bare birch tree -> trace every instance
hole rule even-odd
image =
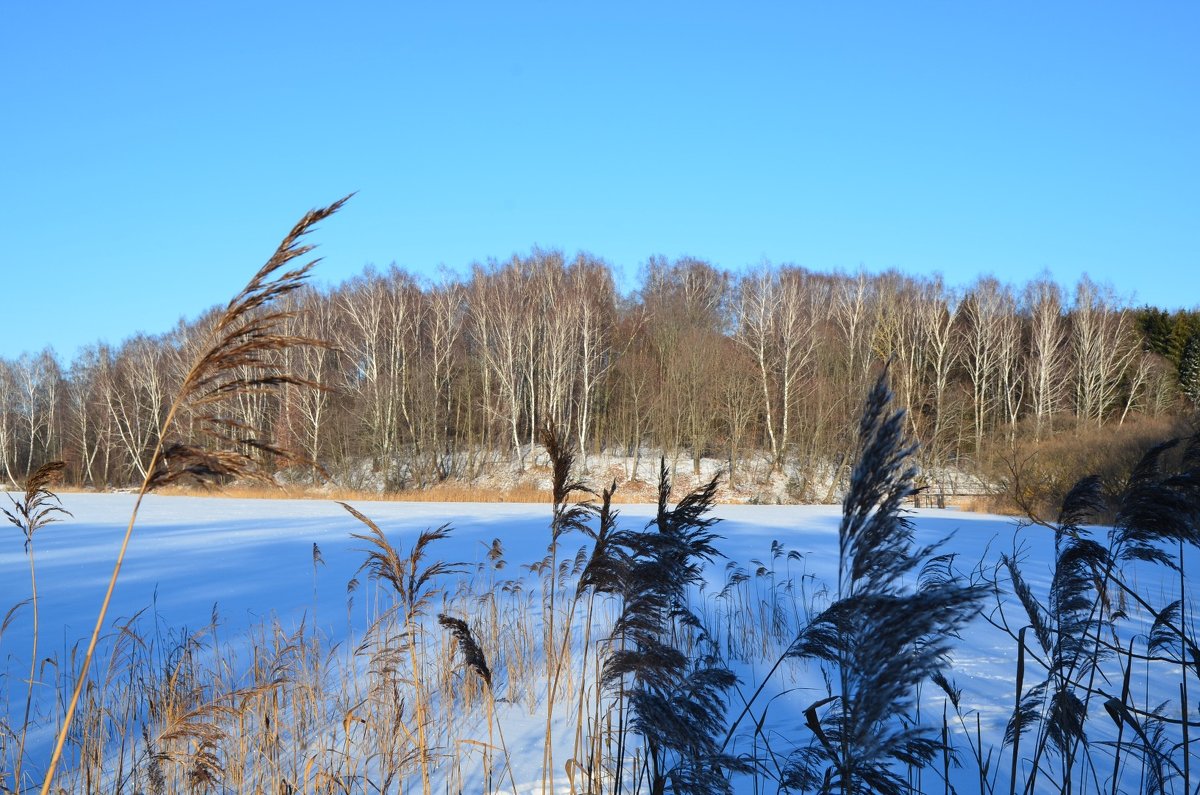
[[[1081,424],[1093,423],[1099,428],[1118,401],[1124,376],[1135,361],[1139,351],[1132,319],[1127,310],[1119,306],[1109,289],[1102,288],[1084,275],[1077,285],[1074,305],[1071,315],[1071,339],[1074,364],[1074,384],[1077,421]]]
[[[126,478],[144,478],[151,453],[158,440],[157,436],[167,404],[170,386],[165,346],[161,339],[139,336],[125,343],[114,358],[106,347],[101,350],[100,367],[104,381],[102,391],[124,462]]]
[[[525,287],[521,264],[515,259],[508,267],[476,268],[472,280],[469,302],[475,350],[488,377],[489,392],[494,389],[497,397],[485,407],[506,426],[510,434],[514,464],[519,469],[524,469],[524,456],[522,446],[522,421],[526,400],[527,385],[532,367],[529,346],[528,317],[531,312],[529,297]]]
[[[964,324],[960,344],[960,357],[970,385],[973,411],[972,431],[974,440],[973,449],[977,456],[982,450],[984,434],[999,405],[998,375],[1001,369],[1002,345],[1002,331],[1005,313],[1011,311],[1010,293],[994,278],[989,276],[977,280],[965,298],[963,305]]]
[[[764,267],[744,278],[740,285],[736,310],[737,325],[735,337],[749,352],[756,366],[762,399],[761,406],[774,469],[781,470],[791,442],[796,404],[800,397],[804,377],[812,366],[815,352],[820,342],[817,331],[823,313],[818,308],[825,300],[824,290],[811,282],[806,272],[795,268],[772,269]]]
[[[581,255],[573,262],[568,274],[568,300],[574,305],[577,362],[575,366],[576,380],[573,411],[579,449],[583,454],[588,450],[596,417],[602,405],[602,385],[613,367],[617,354],[614,349],[613,338],[616,322],[616,297],[611,272],[603,263]]]
[[[12,364],[8,359],[0,359],[0,461],[6,481],[15,489],[17,483],[21,482],[18,460],[15,406],[17,402],[18,387]]]
[[[1067,395],[1069,364],[1068,340],[1061,289],[1057,284],[1047,278],[1040,278],[1026,285],[1024,300],[1029,319],[1030,330],[1029,354],[1026,360],[1026,378],[1029,394],[1029,406],[1034,418],[1035,439],[1040,439],[1044,433],[1053,431],[1054,417],[1063,410]]]

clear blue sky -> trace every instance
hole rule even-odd
[[[957,285],[988,272],[1017,283],[1045,269],[1068,286],[1084,271],[1139,301],[1174,308],[1200,306],[1200,4],[1163,2],[627,3],[63,3],[9,2],[0,7],[0,285],[0,357],[51,345],[68,361],[80,344],[164,330],[235,293],[304,210],[357,190],[358,196],[314,236],[324,257],[317,279],[335,284],[373,262],[430,274],[540,246],[595,253],[632,276],[651,254],[694,255],[735,270],[766,260],[814,268],[940,272]]]

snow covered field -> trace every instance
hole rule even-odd
[[[143,635],[202,628],[217,614],[216,632],[222,643],[246,646],[247,634],[275,619],[286,630],[308,621],[345,657],[375,613],[367,587],[347,592],[365,558],[366,543],[350,537],[367,529],[335,502],[150,496],[144,503],[107,623],[113,629],[140,611]],[[823,608],[836,579],[839,506],[718,506],[720,547],[727,559],[707,568],[708,584],[695,603],[733,651],[731,665],[742,680],[728,710],[732,721],[810,610]],[[489,587],[514,593],[513,581],[537,578],[527,567],[546,556],[550,505],[359,502],[354,506],[376,522],[405,554],[421,531],[450,522],[452,535],[430,549],[436,559],[466,563],[466,574],[445,578],[446,610],[474,624],[485,605],[478,592]],[[66,494],[61,501],[71,515],[34,536],[41,627],[39,657],[54,661],[42,667],[44,682],[68,667],[72,648],[90,633],[134,498],[118,494]],[[1004,725],[1013,710],[1016,646],[1006,635],[978,618],[958,644],[952,678],[961,690],[962,725],[951,709],[947,717],[962,766],[950,774],[958,791],[979,791],[979,767],[970,749],[978,724],[990,785],[1007,793],[1008,761],[1001,747]],[[947,538],[943,551],[957,554],[956,567],[968,573],[980,566],[991,575],[1001,553],[1012,554],[1018,543],[1029,585],[1044,593],[1051,573],[1053,546],[1050,531],[1034,527],[1018,533],[1011,518],[924,508],[913,513],[920,545]],[[791,662],[782,669],[731,741],[733,752],[763,754],[765,742],[777,756],[811,740],[802,710],[827,694],[817,668]],[[522,793],[540,791],[545,684],[526,697],[505,698],[504,681],[498,681],[497,721],[506,735],[514,779]],[[20,723],[30,651],[31,613],[27,605],[15,612],[0,638],[0,690],[10,725]],[[471,748],[488,739],[478,701],[469,715],[455,719],[460,735],[441,750],[459,761],[435,766],[435,791],[479,791],[483,786]],[[18,533],[12,528],[0,549],[0,615],[29,596],[29,564]],[[58,695],[45,684],[35,689],[35,732],[28,741],[32,768],[40,770],[46,756]],[[562,766],[571,753],[570,709],[561,707],[554,717],[556,789],[570,791]],[[760,611],[778,613],[777,638],[762,639],[755,654],[752,628],[736,624]],[[1135,688],[1149,687],[1148,703],[1178,701],[1178,675],[1159,685],[1135,679]],[[932,687],[922,695],[923,719],[940,728],[946,696]],[[1177,597],[1178,584],[1163,580],[1139,583],[1147,597],[1160,606]],[[766,776],[736,779],[737,792],[775,792],[778,786]],[[1088,715],[1097,738],[1112,737],[1111,722],[1097,702]],[[622,522],[642,525],[653,515],[653,506],[620,506]],[[588,538],[574,533],[563,538],[560,558],[571,559]],[[498,538],[508,566],[495,571],[486,558]],[[1137,762],[1121,776],[1125,792],[1139,789]],[[924,772],[926,791],[942,791],[937,771]],[[1111,771],[1096,770],[1096,781],[1102,784]],[[421,791],[414,776],[403,791]],[[751,733],[751,723],[762,720],[763,732]],[[1029,671],[1026,688],[1041,674]]]

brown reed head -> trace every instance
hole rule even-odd
[[[476,673],[485,683],[490,690],[492,686],[492,676],[485,656],[466,622],[461,619],[443,614],[438,614],[438,622],[452,634],[458,644],[468,668]]]
[[[28,477],[24,494],[21,500],[9,497],[13,509],[0,508],[8,520],[22,532],[27,550],[37,530],[58,520],[58,514],[71,515],[60,505],[57,495],[50,489],[61,480],[66,466],[63,461],[51,461],[41,466]]]
[[[285,327],[295,312],[274,308],[278,299],[301,287],[318,258],[291,268],[292,263],[312,251],[314,247],[301,241],[321,221],[336,213],[348,199],[349,195],[328,206],[310,211],[295,225],[268,260],[216,319],[203,351],[185,377],[164,429],[164,436],[175,430],[170,420],[181,414],[189,416],[193,439],[164,438],[162,453],[147,482],[147,491],[184,481],[204,485],[233,480],[272,482],[272,465],[282,463],[314,464],[295,451],[273,443],[267,430],[236,420],[229,408],[239,396],[273,393],[287,387],[322,389],[322,385],[288,370],[286,352],[299,347],[331,347],[329,342],[290,334]]]

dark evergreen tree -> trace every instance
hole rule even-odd
[[[1179,367],[1179,379],[1181,390],[1194,406],[1200,407],[1200,333],[1193,333],[1188,338],[1181,355]]]
[[[1138,322],[1145,336],[1148,349],[1175,362],[1179,353],[1179,342],[1175,335],[1175,323],[1170,313],[1164,310],[1154,307],[1144,307],[1138,311]]]

